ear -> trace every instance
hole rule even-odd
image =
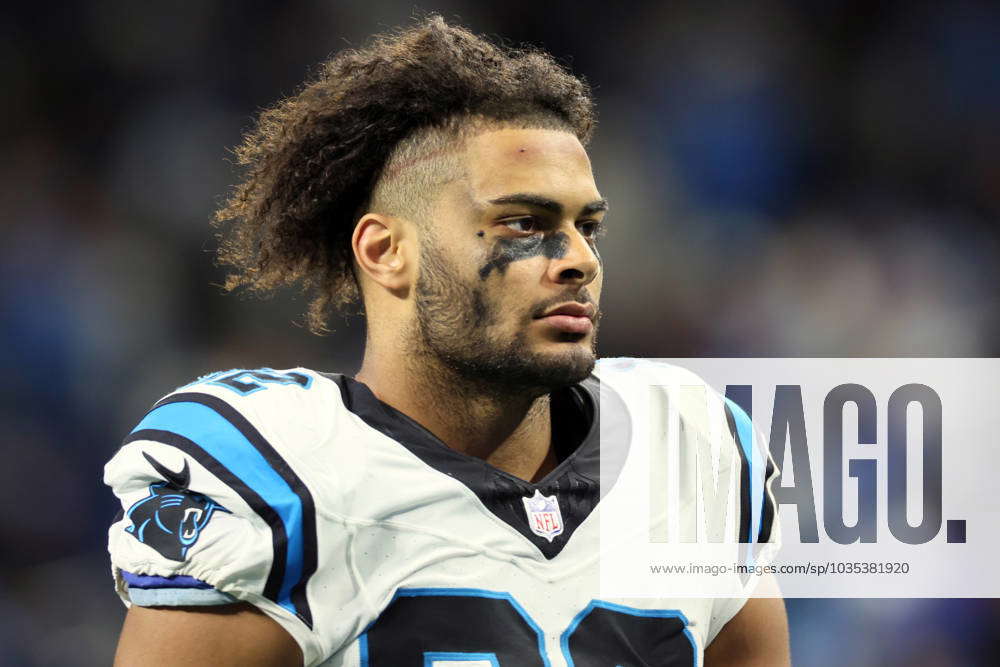
[[[352,246],[355,259],[361,271],[377,284],[393,292],[398,292],[409,288],[411,278],[407,252],[408,245],[404,227],[404,223],[401,219],[375,213],[366,213],[356,224],[352,238]]]

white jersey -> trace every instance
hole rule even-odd
[[[179,389],[155,404],[106,467],[105,480],[122,502],[122,517],[109,529],[109,548],[117,590],[126,604],[157,605],[223,604],[239,600],[251,603],[282,625],[301,646],[305,664],[344,667],[619,667],[701,665],[703,650],[746,600],[717,598],[601,600],[597,592],[600,552],[598,524],[601,497],[614,492],[614,474],[599,474],[602,438],[626,451],[631,436],[622,383],[635,382],[635,369],[601,361],[590,379],[552,394],[553,442],[561,463],[537,484],[521,480],[480,460],[452,450],[411,419],[378,400],[366,386],[348,377],[302,369],[221,372]],[[777,542],[769,489],[753,499],[745,475],[733,475],[732,497],[743,513],[726,528],[731,540]],[[739,427],[721,464],[736,469],[747,464]],[[674,383],[683,370],[657,363],[640,368]],[[706,439],[691,437],[692,448]]]

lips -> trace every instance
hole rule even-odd
[[[584,304],[574,302],[561,305],[546,312],[542,317],[546,317],[563,315],[573,317],[583,317],[593,321],[596,310],[592,303]]]
[[[592,331],[596,310],[593,304],[581,304],[576,302],[561,305],[548,311],[538,318],[547,324],[561,331],[578,334],[586,334]]]

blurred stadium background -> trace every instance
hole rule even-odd
[[[544,46],[594,85],[602,122],[591,151],[600,188],[613,204],[603,251],[607,266],[603,356],[997,356],[1000,351],[998,257],[1000,201],[1000,4],[959,0],[935,3],[762,0],[755,2],[478,2],[450,0],[421,5],[483,32]],[[0,663],[7,665],[109,665],[123,612],[107,577],[104,530],[116,507],[99,481],[103,463],[154,399],[203,372],[232,367],[295,366],[355,372],[364,329],[358,320],[336,320],[333,335],[315,338],[295,323],[305,302],[294,295],[264,303],[221,294],[208,218],[235,178],[230,152],[256,111],[295,89],[309,69],[333,52],[408,21],[415,6],[402,0],[155,3],[70,0],[54,4],[6,3],[0,11],[0,72],[4,93],[0,174],[3,232],[0,248],[0,425]],[[1000,604],[984,600],[789,600],[794,656],[798,666],[998,665]]]

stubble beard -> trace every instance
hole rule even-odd
[[[425,242],[421,251],[421,270],[415,287],[416,305],[416,334],[417,356],[423,356],[455,375],[454,379],[473,385],[477,392],[503,394],[518,392],[539,396],[581,381],[590,375],[595,365],[596,329],[589,349],[567,343],[565,352],[545,354],[530,350],[527,338],[529,320],[524,321],[512,336],[493,335],[489,333],[491,326],[501,321],[502,314],[496,302],[490,299],[484,285],[469,285],[430,242]]]

